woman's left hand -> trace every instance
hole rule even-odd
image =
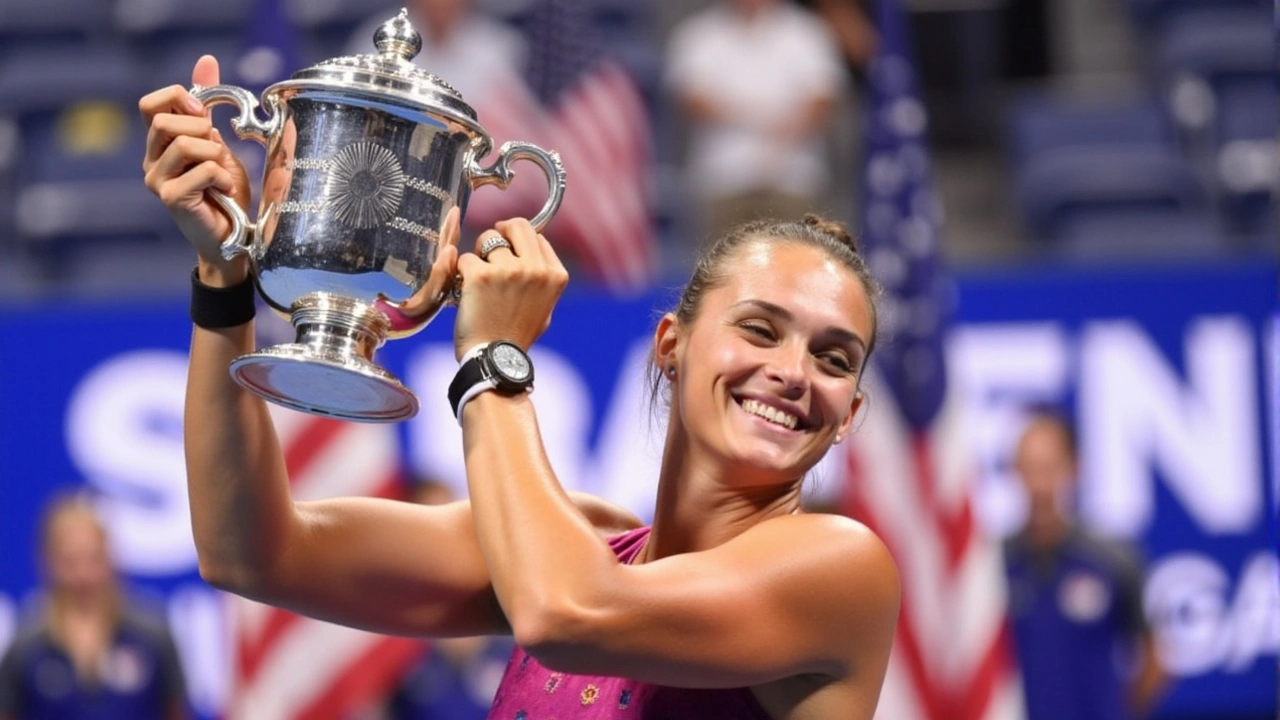
[[[498,222],[493,229],[481,233],[476,243],[477,251],[489,237],[502,236],[511,246],[498,246],[483,259],[475,253],[465,253],[458,258],[457,269],[462,279],[462,290],[454,327],[455,354],[459,358],[476,345],[498,340],[508,340],[527,350],[549,325],[553,308],[568,282],[568,273],[546,238],[535,231],[528,221],[522,218]]]

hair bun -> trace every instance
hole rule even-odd
[[[845,224],[814,213],[806,213],[802,220],[803,225],[810,227],[819,232],[832,236],[857,253],[858,249],[857,242]]]

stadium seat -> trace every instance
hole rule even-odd
[[[145,86],[139,65],[130,53],[120,46],[83,47],[72,53],[60,47],[32,49],[0,60],[0,98],[4,99],[0,112],[12,116],[21,116],[29,112],[40,112],[65,106],[82,99],[102,99],[135,104]]]
[[[1158,34],[1168,25],[1182,18],[1202,13],[1236,9],[1251,10],[1268,9],[1272,0],[1127,0],[1127,4],[1135,25],[1148,36]]]
[[[1067,261],[1093,264],[1135,262],[1146,264],[1153,262],[1201,260],[1222,255],[1229,248],[1216,226],[1213,216],[1206,211],[1163,207],[1095,207],[1083,212],[1071,213],[1064,217],[1051,247],[1053,257]]]
[[[391,18],[404,4],[402,0],[285,0],[285,12],[297,27],[306,30],[323,29],[338,26],[348,32],[377,14],[385,12]]]
[[[115,0],[113,7],[113,21],[118,32],[135,37],[144,35],[167,34],[179,31],[193,31],[204,32],[242,28],[247,24],[254,5],[253,0],[218,0],[214,2],[188,2],[184,0]]]
[[[1239,85],[1255,85],[1274,81],[1276,69],[1275,30],[1270,12],[1266,9],[1228,8],[1184,13],[1170,23],[1156,39],[1158,82],[1164,86],[1172,113],[1178,123],[1181,134],[1199,151],[1204,152],[1214,144],[1213,127],[1219,121],[1220,97]]]
[[[1015,168],[1042,154],[1103,145],[1107,146],[1140,147],[1160,150],[1175,148],[1172,125],[1166,113],[1157,100],[1146,95],[1136,98],[1111,99],[1066,97],[1055,93],[1030,93],[1014,100],[1009,113],[1009,151]]]
[[[1116,145],[1098,145],[1043,153],[1026,162],[1016,173],[1019,202],[1027,225],[1033,235],[1050,242],[1060,239],[1066,225],[1092,213],[1110,213],[1127,210],[1184,213],[1204,212],[1208,207],[1208,196],[1203,185],[1187,163],[1173,151],[1151,147]]]
[[[116,31],[146,63],[147,87],[154,88],[174,83],[189,84],[191,67],[201,54],[212,54],[221,61],[223,83],[245,84],[245,79],[239,71],[253,7],[253,0],[221,0],[209,3],[187,3],[180,0],[115,0],[113,16]]]
[[[46,48],[52,45],[79,47],[110,40],[110,5],[102,0],[0,0],[0,56],[7,57],[33,49]]]
[[[1185,13],[1170,21],[1158,38],[1158,61],[1162,74],[1169,76],[1185,73],[1205,78],[1213,88],[1241,77],[1248,79],[1273,73],[1276,67],[1274,20],[1267,7],[1258,9],[1244,8],[1216,9]]]
[[[137,117],[136,100],[126,105],[107,100],[85,100],[58,109],[28,114],[18,125],[23,148],[15,174],[14,237],[30,252],[47,255],[73,251],[78,242],[97,242],[105,238],[155,238],[173,226],[162,206],[142,183],[141,160],[145,143],[145,129]]]

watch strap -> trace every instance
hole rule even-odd
[[[475,350],[475,354],[471,357],[464,356],[464,360],[458,369],[448,389],[448,397],[453,414],[460,422],[463,398],[473,386],[487,383],[490,389],[496,387],[496,382],[485,374],[480,355],[482,347]]]
[[[455,417],[461,427],[462,420],[462,413],[467,403],[476,396],[487,391],[497,389],[497,384],[495,380],[491,378],[486,378],[473,384],[462,394],[454,408]]]

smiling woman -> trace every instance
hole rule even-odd
[[[441,238],[449,252],[436,270],[463,279],[453,334],[459,371],[448,393],[462,427],[469,498],[449,505],[420,506],[366,497],[295,503],[267,406],[228,377],[228,363],[253,349],[252,320],[234,327],[197,327],[193,331],[184,426],[192,519],[202,575],[216,586],[324,619],[389,633],[434,636],[511,633],[517,644],[489,717],[533,720],[540,718],[872,718],[886,669],[900,602],[897,570],[884,545],[865,527],[844,517],[803,513],[799,500],[803,476],[849,431],[862,400],[858,384],[875,340],[877,288],[844,227],[809,216],[801,222],[753,222],[709,245],[675,309],[662,318],[654,332],[654,375],[669,391],[667,431],[651,528],[601,499],[565,493],[547,459],[530,391],[536,373],[525,353],[546,328],[568,277],[551,244],[524,219],[501,222],[477,239],[487,254],[456,254],[456,237]],[[148,95],[139,104],[150,129],[144,166],[148,186],[161,198],[199,253],[194,293],[252,282],[242,259],[226,261],[216,252],[228,222],[205,191],[247,188],[245,175],[184,88],[174,86]],[[216,85],[217,65],[204,58],[194,70],[194,84]],[[352,207],[358,221],[376,222],[377,209]]]

